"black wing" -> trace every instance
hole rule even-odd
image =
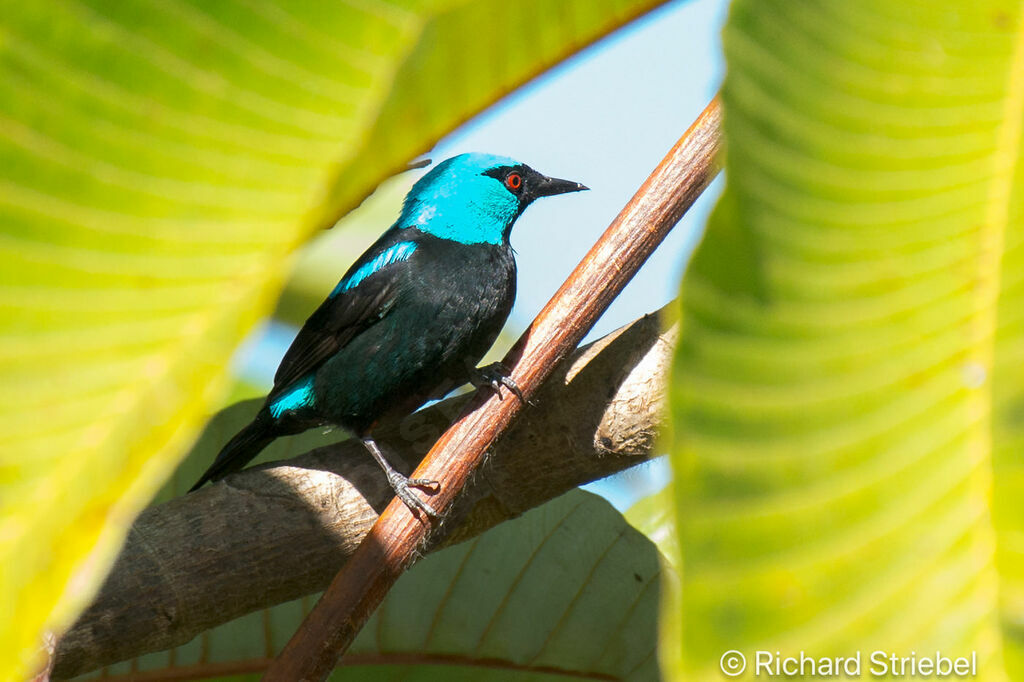
[[[370,277],[360,283],[358,287],[346,292],[341,292],[324,301],[306,322],[286,353],[275,375],[274,384],[270,397],[317,368],[361,332],[384,317],[394,303],[397,283],[389,277]]]

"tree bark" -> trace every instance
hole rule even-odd
[[[366,457],[359,442],[352,440],[317,449],[294,459],[247,469],[190,495],[150,508],[134,523],[121,554],[96,599],[58,644],[53,677],[67,678],[143,654],[184,644],[202,631],[251,612],[323,590],[360,543],[393,495],[377,465]],[[662,417],[663,394],[676,329],[664,329],[659,315],[649,315],[576,352],[562,364],[509,431],[497,442],[443,529],[443,545],[464,540],[582,484],[617,472],[650,458]],[[387,452],[411,471],[466,403],[467,396],[441,402],[376,435]]]

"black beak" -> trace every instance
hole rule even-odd
[[[568,180],[553,178],[545,176],[540,176],[537,180],[535,186],[530,189],[534,197],[543,197],[556,195],[570,192],[574,192],[587,190],[590,189],[580,183]]]

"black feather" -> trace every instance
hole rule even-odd
[[[385,279],[376,279],[362,284],[352,291],[340,293],[324,301],[311,316],[296,337],[283,358],[274,378],[274,387],[270,394],[271,398],[280,394],[282,390],[317,368],[358,334],[384,318],[393,300],[393,282]]]

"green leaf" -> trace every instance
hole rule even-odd
[[[638,500],[624,514],[626,521],[653,542],[658,549],[662,567],[660,581],[661,592],[660,621],[658,640],[659,667],[663,678],[670,680],[683,680],[685,673],[681,665],[682,653],[681,647],[682,625],[678,615],[681,609],[682,588],[679,568],[682,561],[679,550],[677,525],[675,517],[676,508],[674,483],[670,482],[663,489]]]
[[[331,680],[558,680],[568,676],[589,679],[658,680],[655,652],[659,581],[657,549],[602,498],[576,490],[524,514],[521,518],[499,525],[474,540],[439,551],[421,560],[399,581],[360,634]],[[232,679],[255,681],[268,660],[283,646],[316,600],[314,596],[250,615],[209,631],[184,646],[111,667],[106,673],[116,679],[132,670],[170,677],[189,669],[191,679],[218,679],[227,674],[251,673]]]
[[[624,512],[624,516],[628,523],[648,537],[658,548],[664,558],[672,565],[678,565],[681,561],[678,544],[678,538],[674,516],[675,499],[672,484],[670,483],[661,490],[637,500],[629,509]]]
[[[672,393],[680,548],[684,557],[683,604],[668,627],[682,627],[682,661],[689,680],[723,679],[717,665],[724,651],[782,651],[782,655],[847,656],[871,651],[977,656],[980,679],[1019,679],[1024,608],[1024,411],[1024,220],[1020,166],[1024,92],[1024,41],[1020,3],[996,0],[961,3],[856,1],[736,0],[723,36],[728,69],[724,89],[727,188],[683,283],[683,326]]]
[[[20,678],[32,663],[42,628],[64,628],[96,589],[129,523],[174,466],[226,389],[226,361],[241,338],[274,303],[293,248],[352,208],[382,180],[458,124],[552,64],[658,4],[660,0],[479,1],[276,3],[269,0],[104,2],[100,0],[60,0],[50,3],[5,3],[0,24],[0,260],[0,431],[3,444],[0,459],[0,679]]]

